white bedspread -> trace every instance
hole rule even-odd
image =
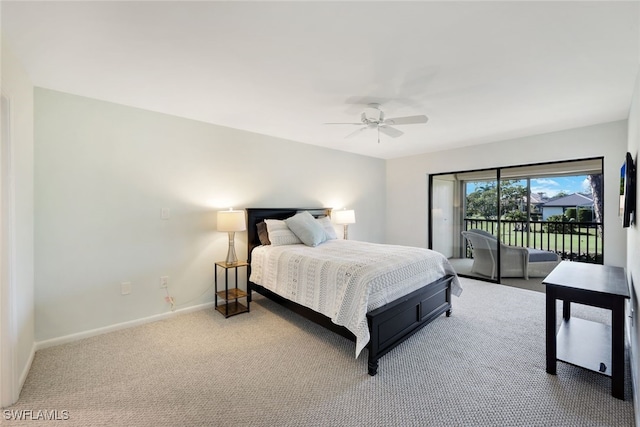
[[[323,314],[337,324],[345,327],[356,336],[356,358],[370,339],[366,316],[367,312],[382,306],[448,274],[455,276],[452,282],[452,293],[458,297],[462,290],[455,272],[446,258],[440,253],[426,249],[403,246],[378,244],[347,240],[330,240],[316,247],[302,245],[260,246],[253,250],[252,255],[250,280],[286,298]]]

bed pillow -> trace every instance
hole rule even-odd
[[[337,235],[334,227],[331,221],[330,217],[326,216],[318,218],[316,220],[323,228],[325,232],[326,236],[326,240],[330,240],[337,239]]]
[[[284,220],[280,220],[266,219],[265,222],[267,227],[268,237],[270,242],[272,246],[276,246],[296,244],[301,244],[302,242],[293,232],[287,225]]]
[[[256,226],[259,240],[262,246],[263,245],[270,245],[271,243],[269,239],[266,222],[262,221],[256,224]]]
[[[325,230],[308,211],[303,211],[285,220],[286,224],[289,228],[305,245],[314,247],[326,241],[326,234]]]

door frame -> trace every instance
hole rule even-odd
[[[0,407],[5,407],[16,402],[19,396],[17,360],[16,354],[18,340],[16,316],[17,309],[16,305],[15,258],[14,235],[15,231],[14,212],[14,167],[12,112],[11,113],[12,97],[3,89],[0,93],[0,235]]]

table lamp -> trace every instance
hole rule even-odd
[[[332,211],[332,216],[334,223],[344,226],[344,239],[347,240],[348,238],[348,225],[355,223],[355,215],[354,210],[348,210],[344,209],[342,210]]]
[[[230,208],[228,211],[218,211],[217,218],[217,230],[219,231],[228,232],[229,240],[229,244],[226,263],[232,265],[238,262],[235,251],[234,243],[236,231],[242,231],[246,230],[245,212],[242,210],[234,210]]]

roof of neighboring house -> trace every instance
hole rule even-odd
[[[570,195],[558,198],[550,201],[544,204],[543,207],[564,207],[587,206],[592,206],[594,202],[591,198],[579,193],[575,193]]]
[[[544,203],[549,199],[543,194],[531,193],[530,196],[531,204],[535,204],[535,205],[543,203]]]

